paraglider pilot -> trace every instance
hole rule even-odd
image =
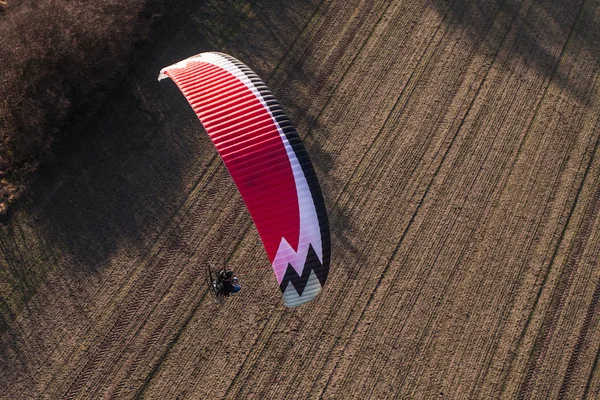
[[[233,271],[228,269],[220,271],[220,279],[222,286],[222,290],[223,294],[227,296],[238,293],[241,289],[241,286],[239,284],[238,278],[233,275]]]

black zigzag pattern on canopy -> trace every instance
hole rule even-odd
[[[311,244],[309,246],[301,277],[289,263],[280,286],[281,291],[284,292],[291,281],[299,296],[301,296],[306,286],[312,270],[313,270],[322,287],[325,284],[329,269],[324,267],[320,261]]]

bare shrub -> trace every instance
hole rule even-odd
[[[0,0],[0,9],[5,9],[0,16],[0,195],[0,204],[5,204],[15,199],[22,190],[30,175],[45,158],[56,137],[87,117],[90,111],[112,88],[112,84],[133,60],[136,47],[147,39],[151,26],[160,17],[163,6],[162,0],[88,0],[70,1],[64,0],[26,1],[6,7],[6,3]],[[7,208],[0,206],[0,213]]]

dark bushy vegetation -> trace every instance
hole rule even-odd
[[[136,49],[145,42],[155,21],[160,17],[164,7],[164,0],[46,0],[42,2],[35,0],[0,0],[0,214],[5,212],[8,204],[19,196],[31,174],[47,156],[50,147],[57,137],[85,119],[91,111],[107,94],[134,59]]]

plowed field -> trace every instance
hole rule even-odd
[[[272,0],[178,1],[160,38],[78,136],[59,144],[55,157],[36,179],[33,190],[0,230],[0,398],[297,399],[486,398],[599,398],[600,386],[600,83],[600,0],[307,0],[283,2]],[[332,228],[332,265],[328,284],[317,300],[297,309],[286,309],[255,228],[231,179],[187,103],[171,82],[156,82],[160,68],[201,51],[226,51],[256,70],[282,102],[309,151],[326,198]],[[205,266],[208,261],[233,265],[245,289],[219,308],[207,293]]]

